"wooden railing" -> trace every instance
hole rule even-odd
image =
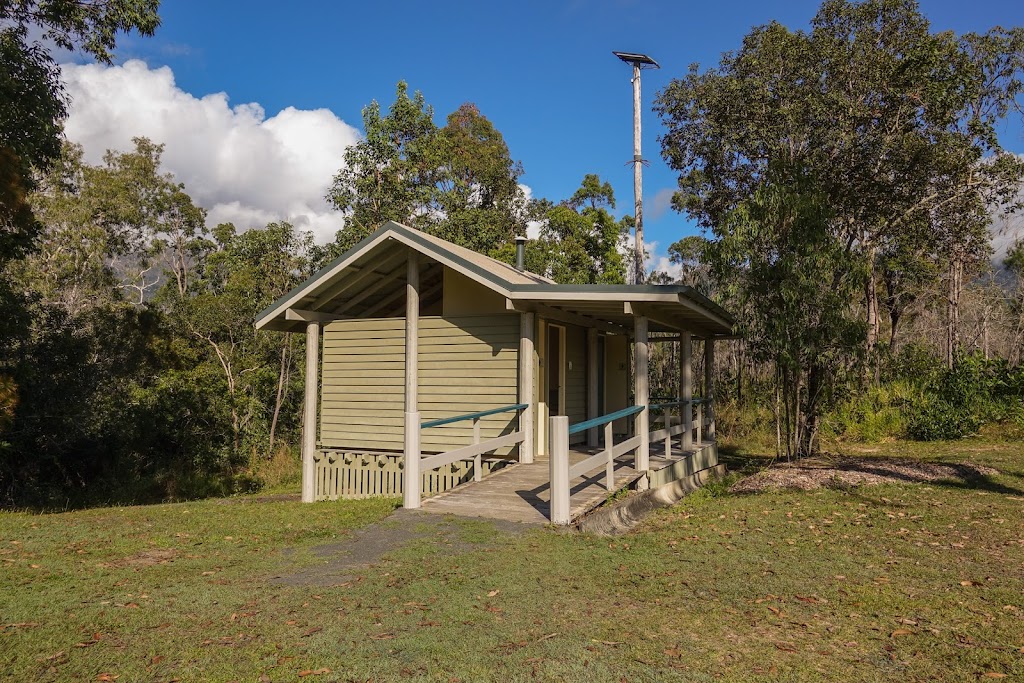
[[[493,409],[422,422],[417,426],[419,430],[470,420],[473,424],[473,439],[471,444],[445,452],[424,456],[417,450],[405,453],[405,475],[407,482],[420,481],[421,472],[433,470],[450,464],[456,461],[472,459],[474,463],[474,480],[479,481],[482,476],[482,455],[500,448],[523,442],[526,434],[522,429],[521,411],[529,408],[528,404],[517,404]],[[517,430],[485,441],[481,440],[481,418],[510,411],[517,412]],[[421,503],[420,486],[406,485],[404,489],[404,506],[408,508],[419,508]],[[419,444],[421,440],[417,437],[414,443]]]
[[[614,443],[613,422],[617,420],[640,414],[645,409],[641,406],[634,406],[570,426],[566,415],[550,417],[550,521],[555,524],[565,525],[571,522],[570,501],[572,480],[605,465],[606,488],[610,492],[614,490],[614,459],[637,448],[641,443],[640,435],[635,435],[618,444]],[[569,436],[604,426],[604,447],[602,451],[571,466],[569,460]]]
[[[712,441],[714,440],[714,421],[713,402],[709,399],[695,397],[689,401],[675,400],[650,405],[651,412],[662,411],[664,416],[664,427],[650,432],[649,439],[651,443],[664,441],[664,457],[668,458],[672,457],[672,438],[681,434],[684,436],[682,444],[682,456],[694,450],[695,443],[698,449],[706,436]],[[679,423],[672,425],[673,409],[678,409]]]

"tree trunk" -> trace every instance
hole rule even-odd
[[[897,338],[898,325],[902,317],[902,313],[896,306],[890,309],[889,315],[891,328],[890,333],[889,348],[891,354],[895,355],[898,349]]]
[[[962,291],[962,285],[963,263],[960,255],[954,252],[950,259],[947,288],[947,301],[946,342],[946,362],[948,369],[953,367],[959,354],[960,308],[960,299]]]
[[[286,333],[285,342],[282,348],[279,371],[279,376],[272,421],[269,432],[268,457],[272,457],[276,431],[277,426],[285,392],[285,386],[288,380],[290,363],[291,339],[291,333]]]
[[[866,355],[870,376],[877,385],[879,380],[880,366],[876,357],[876,350],[880,331],[878,309],[879,305],[878,300],[876,265],[877,248],[873,246],[868,251],[869,265],[869,271],[865,286],[865,297],[867,330],[866,345]]]

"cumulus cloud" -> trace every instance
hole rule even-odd
[[[654,221],[664,216],[671,208],[671,201],[677,189],[669,187],[658,190],[650,201],[649,204],[648,216],[649,220]]]
[[[98,163],[107,149],[125,151],[132,148],[131,137],[144,136],[165,145],[164,167],[175,175],[198,204],[209,210],[209,224],[231,221],[243,230],[277,220],[288,220],[301,229],[311,231],[319,242],[329,241],[343,220],[323,198],[342,161],[345,148],[359,140],[360,132],[326,109],[302,110],[289,107],[269,118],[258,103],[231,105],[225,92],[197,97],[179,88],[169,67],[152,68],[135,59],[118,66],[63,64],[63,77],[72,100],[65,128],[68,138],[83,145],[87,162]]]
[[[526,236],[530,239],[534,240],[539,238],[543,224],[541,221],[528,221],[526,228]],[[520,183],[517,187],[522,191],[524,199],[524,203],[528,204],[533,198],[533,192],[530,186]]]

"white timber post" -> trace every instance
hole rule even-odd
[[[593,328],[587,328],[587,419],[590,420],[599,417],[598,394],[598,331]],[[593,427],[587,431],[587,446],[594,449],[598,444],[598,427]]]
[[[706,409],[706,417],[708,426],[706,431],[707,439],[712,442],[716,441],[715,426],[714,383],[713,377],[714,363],[714,339],[710,337],[705,339],[704,383],[705,385],[704,393]]]
[[[317,446],[318,390],[320,328],[320,322],[307,322],[306,327],[306,365],[301,455],[302,459],[302,476],[301,499],[304,503],[314,502],[316,497],[316,479],[314,458]]]
[[[535,316],[534,312],[522,312],[520,316],[521,329],[520,334],[519,363],[519,403],[528,406],[520,412],[520,429],[523,433],[524,438],[520,445],[520,463],[534,463],[536,437],[535,418],[537,406],[534,400],[534,354]]]
[[[681,336],[680,364],[680,398],[682,402],[683,434],[683,442],[682,449],[684,454],[688,454],[694,450],[693,437],[693,398],[692,391],[693,387],[692,376],[692,334],[684,331]]]
[[[418,405],[418,343],[419,321],[419,253],[410,248],[407,266],[405,338],[405,385],[404,460],[403,505],[407,508],[419,508],[421,504],[420,439],[421,432]]]
[[[604,425],[604,431],[606,462],[606,489],[611,493],[614,489],[614,460],[613,456],[614,444],[613,423],[610,421]]]
[[[635,316],[634,321],[634,354],[635,370],[634,375],[636,404],[643,409],[636,415],[635,422],[636,433],[639,437],[639,442],[635,454],[635,468],[638,472],[646,473],[649,468],[649,358],[648,319],[644,316]],[[638,488],[642,489],[646,488],[647,477],[643,477],[638,483]]]
[[[570,523],[570,493],[569,470],[568,427],[568,416],[551,416],[549,420],[549,456],[550,520],[553,524],[566,525]]]
[[[477,453],[474,457],[474,481],[478,482],[482,480],[482,454]],[[475,417],[472,422],[473,426],[473,444],[478,446],[481,442],[481,426],[479,417]]]

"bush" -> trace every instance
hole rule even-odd
[[[979,416],[964,406],[957,406],[941,398],[927,398],[923,401],[911,407],[909,411],[907,433],[911,439],[922,441],[950,440],[963,437],[977,432],[984,422]]]
[[[895,381],[888,384],[870,388],[862,394],[846,401],[825,417],[823,426],[827,434],[840,438],[858,442],[869,442],[902,437],[907,433],[907,407],[922,399],[921,390],[912,384],[904,381]]]

